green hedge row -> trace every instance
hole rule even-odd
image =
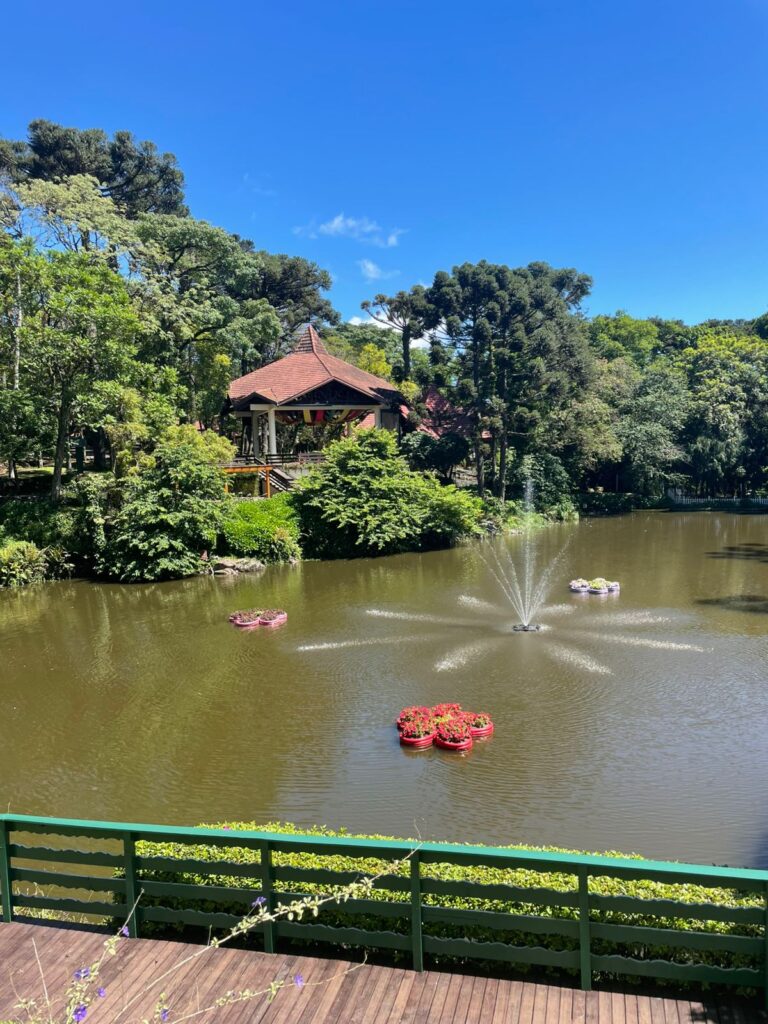
[[[219,548],[223,554],[253,557],[266,562],[283,562],[300,557],[299,528],[297,518],[287,494],[281,494],[267,499],[253,500],[233,500],[226,511]]]
[[[735,907],[762,907],[761,896],[729,890],[710,889],[694,884],[666,884],[649,880],[631,881],[602,876],[590,879],[590,892],[595,895],[635,897],[650,900],[674,900],[694,904]],[[168,872],[143,872],[143,878],[161,881],[260,889],[258,852],[248,849],[141,842],[136,846],[139,856],[190,857],[215,864],[218,860],[255,865],[253,879]],[[422,865],[422,877],[539,889],[543,887],[560,892],[576,892],[576,876],[561,872],[543,873],[523,868],[464,867],[446,863]],[[593,939],[593,954],[620,954],[642,960],[666,959],[679,964],[707,964],[727,968],[760,966],[757,957],[723,951],[697,951],[660,944],[617,943]],[[501,942],[517,946],[537,946],[552,950],[577,950],[576,938],[437,922],[424,923],[424,935]],[[608,911],[592,911],[591,921],[738,936],[762,937],[762,926]],[[423,905],[529,915],[574,921],[578,915],[575,907],[542,906],[533,902],[423,894]],[[409,894],[378,890],[372,892],[370,899],[403,903],[403,916],[386,917],[348,913],[342,904],[323,908],[316,923],[337,927],[355,927],[374,930],[386,929],[408,935]],[[274,865],[376,873],[385,867],[386,861],[305,853],[273,853]],[[144,904],[242,915],[246,912],[242,904],[160,898],[142,900]],[[302,829],[283,823],[258,824],[234,822],[203,827],[270,831],[274,833],[349,836],[348,832],[335,832],[324,828]],[[298,883],[276,881],[275,892],[296,892]],[[141,934],[157,934],[170,926],[144,923]],[[310,894],[323,893],[324,886],[303,883],[300,888]],[[549,847],[523,847],[529,849],[568,853],[578,852]],[[441,957],[442,962],[462,963],[457,957]],[[353,836],[362,839],[387,839],[391,836]],[[608,856],[634,859],[638,857],[611,852]],[[409,866],[402,864],[400,873],[407,877]]]

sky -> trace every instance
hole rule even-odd
[[[3,86],[0,97],[0,136],[23,138],[30,119],[44,118],[79,128],[127,129],[178,156],[193,214],[250,238],[261,248],[304,256],[332,272],[331,299],[346,319],[359,315],[361,300],[430,281],[437,270],[481,259],[517,266],[536,260],[577,268],[595,279],[585,307],[590,315],[623,309],[636,316],[660,315],[695,322],[708,318],[755,317],[768,308],[768,0],[618,0],[467,2],[335,0],[326,3],[171,0],[113,5],[42,0],[4,8]]]

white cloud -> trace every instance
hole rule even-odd
[[[384,330],[395,330],[391,325],[377,320],[370,316],[365,317],[353,316],[348,321],[349,325],[360,326],[372,326]]]
[[[367,259],[358,260],[358,265],[364,278],[368,281],[374,281],[385,280],[397,276],[400,272],[396,270],[385,271],[377,264],[371,260]]]
[[[293,234],[315,239],[320,236],[333,237],[345,237],[381,248],[392,248],[398,246],[400,236],[405,233],[405,229],[398,228],[384,229],[374,220],[367,217],[348,217],[342,212],[329,220],[319,224],[314,220],[306,225],[294,227]]]

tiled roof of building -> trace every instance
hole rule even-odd
[[[292,354],[234,380],[229,386],[229,396],[233,404],[243,407],[250,400],[257,402],[261,399],[271,404],[280,405],[288,403],[329,382],[339,382],[358,391],[373,403],[390,404],[398,399],[398,393],[394,385],[329,354],[313,326],[308,325],[298,338]]]

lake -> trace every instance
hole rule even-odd
[[[73,580],[0,595],[0,805],[11,812],[83,818],[185,824],[231,820],[323,824],[368,833],[497,844],[549,844],[595,851],[618,850],[662,858],[768,867],[768,518],[750,514],[653,512],[553,527],[533,535],[538,564],[556,563],[540,633],[512,633],[515,617],[491,568],[510,557],[519,564],[523,538],[478,542],[449,551],[356,561],[273,567],[258,575],[127,586]],[[497,733],[466,754],[401,749],[393,723],[401,705],[454,700],[493,715]],[[278,630],[239,631],[226,621],[229,611],[254,605],[286,608],[290,621]],[[572,576],[598,574],[622,581],[621,594],[603,597],[571,595],[566,584]]]

